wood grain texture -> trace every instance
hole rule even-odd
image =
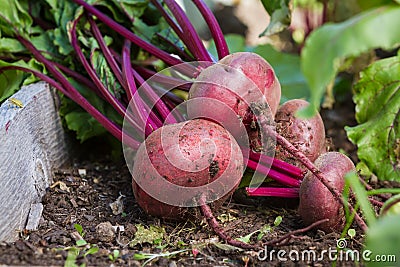
[[[18,236],[18,232],[26,227],[32,204],[40,203],[46,189],[52,182],[52,169],[60,167],[68,160],[68,152],[67,139],[64,133],[55,103],[54,92],[46,83],[40,82],[22,88],[12,97],[21,101],[23,105],[22,109],[8,101],[4,102],[0,108],[0,210],[0,241],[14,241]]]

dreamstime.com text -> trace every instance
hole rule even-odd
[[[362,261],[367,262],[380,262],[393,263],[397,262],[396,255],[377,255],[373,254],[370,250],[359,251],[346,248],[345,244],[344,239],[339,239],[337,242],[338,246],[322,250],[310,249],[298,251],[299,250],[289,250],[289,251],[281,249],[280,250],[270,249],[266,246],[261,250],[257,253],[258,260],[263,261],[274,261],[276,260],[284,262],[287,261],[303,261],[307,262],[330,261],[339,261],[343,262],[345,261],[358,262]]]

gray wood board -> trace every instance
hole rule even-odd
[[[41,210],[37,208],[46,189],[52,182],[53,174],[52,170],[65,164],[69,157],[67,142],[54,100],[54,91],[45,82],[38,82],[24,87],[11,97],[19,100],[23,103],[23,107],[18,107],[7,100],[0,107],[0,210],[0,241],[14,241],[18,236],[18,232],[26,228],[35,229],[39,221],[37,216],[41,216]]]

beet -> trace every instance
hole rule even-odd
[[[307,107],[309,104],[307,101],[299,99],[294,99],[286,102],[279,108],[275,116],[276,127],[276,131],[290,142],[300,151],[313,162],[316,160],[321,153],[325,152],[325,130],[323,121],[318,112],[312,118],[302,119],[295,116],[295,113],[300,109]],[[306,169],[296,158],[280,145],[277,145],[275,157],[278,159],[282,160],[299,167],[304,170]]]
[[[141,144],[135,157],[133,168],[133,191],[139,205],[147,214],[170,219],[181,219],[186,218],[190,207],[200,206],[199,201],[200,197],[206,196],[206,203],[213,203],[218,206],[237,188],[243,173],[243,156],[238,144],[229,132],[216,123],[202,119],[196,119],[180,123],[163,126],[148,136],[145,142]]]
[[[206,117],[223,125],[237,125],[229,128],[234,137],[240,139],[243,134],[243,126],[239,123],[242,122],[247,133],[246,139],[250,139],[250,144],[257,143],[252,139],[258,139],[260,135],[254,133],[257,128],[256,118],[254,114],[254,106],[263,109],[263,113],[267,115],[273,123],[273,118],[279,104],[281,93],[280,83],[276,77],[270,64],[257,54],[248,52],[239,52],[227,56],[220,60],[218,64],[214,64],[202,70],[189,91],[189,100],[199,98],[203,98],[204,100],[202,105],[188,103],[188,113],[190,118]],[[224,115],[228,113],[235,113],[235,117]],[[222,104],[216,105],[214,101],[218,101]],[[206,103],[208,98],[211,103]],[[236,119],[240,118],[240,122]]]
[[[318,226],[318,228],[326,232],[331,232],[336,230],[340,231],[343,227],[345,222],[345,218],[342,204],[338,201],[335,198],[330,191],[326,188],[322,182],[310,172],[308,172],[305,177],[301,185],[299,194],[300,200],[298,211],[306,226],[323,219],[329,219],[329,221]],[[345,184],[344,178],[345,174],[351,171],[355,171],[355,167],[352,161],[344,154],[337,152],[328,152],[319,156],[315,163],[315,164],[330,186],[340,192],[342,192]]]

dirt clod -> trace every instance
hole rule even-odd
[[[115,232],[113,227],[111,223],[109,222],[105,222],[98,224],[96,227],[96,233],[99,240],[105,242],[111,242],[115,237]]]

